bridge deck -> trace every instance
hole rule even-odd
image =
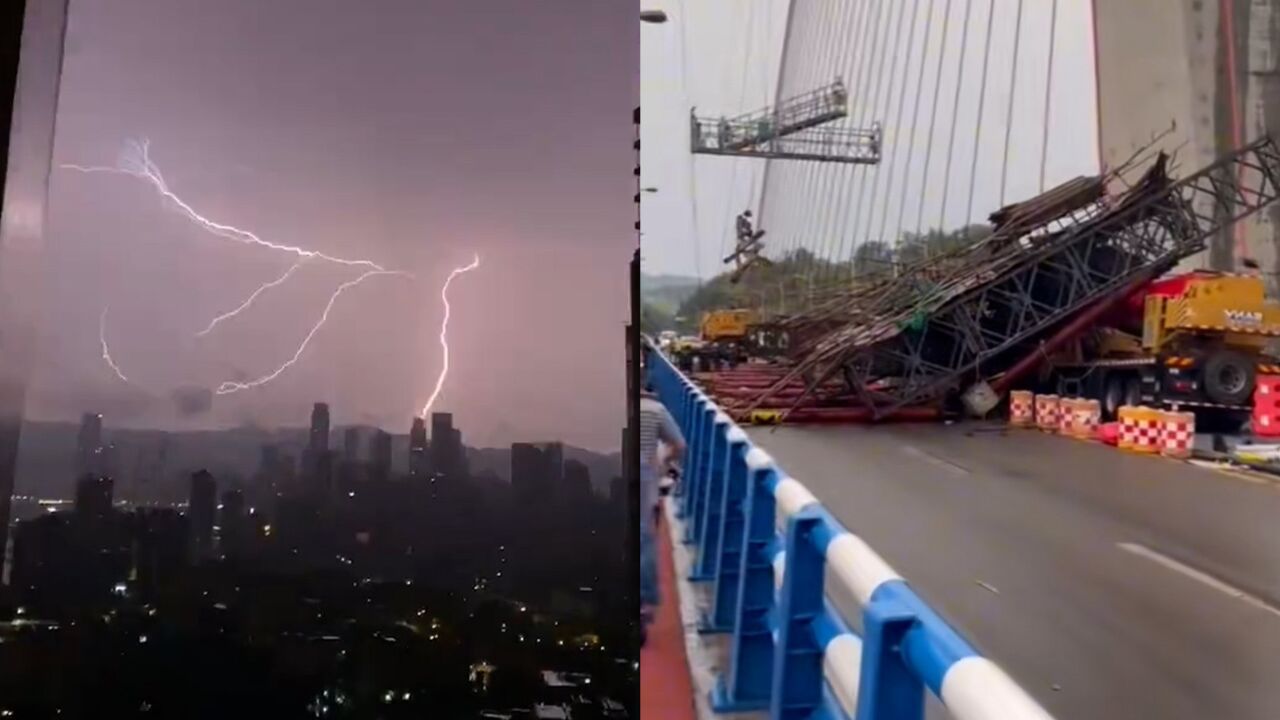
[[[1280,666],[1280,489],[1185,463],[1133,455],[1104,446],[1027,431],[999,433],[969,425],[912,425],[908,426],[755,429],[749,435],[789,473],[801,481],[852,530],[865,538],[939,611],[1058,717],[1187,719],[1209,717],[1280,718],[1280,687],[1274,670]]]

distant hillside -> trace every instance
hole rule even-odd
[[[105,440],[117,446],[117,466],[126,487],[133,486],[139,494],[154,500],[185,499],[186,478],[196,469],[206,468],[217,477],[239,482],[250,478],[258,467],[263,444],[279,445],[282,453],[300,458],[308,437],[306,428],[265,429],[247,427],[213,431],[163,433],[152,430],[105,429]],[[70,498],[74,493],[74,459],[78,425],[71,423],[27,422],[21,432],[15,493]],[[606,495],[612,478],[621,472],[621,453],[605,455],[566,445],[563,457],[583,462],[589,469],[595,492]],[[467,448],[467,453],[473,476],[490,473],[510,482],[510,448]],[[408,435],[392,435],[393,472],[408,472]],[[341,451],[345,428],[334,428],[329,446]],[[361,428],[362,457],[367,457],[371,428]],[[155,472],[162,446],[166,446],[163,472]]]
[[[697,290],[699,283],[697,278],[687,276],[671,275],[654,275],[642,274],[641,281],[642,302],[653,305],[668,313],[673,313],[689,297]]]

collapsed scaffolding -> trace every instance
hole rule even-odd
[[[1025,202],[1005,207],[990,216],[994,233],[970,246],[913,265],[835,295],[785,322],[791,338],[791,357],[782,365],[744,368],[707,379],[727,410],[747,419],[763,409],[795,421],[929,416],[953,402],[990,407],[995,397],[1089,319],[1206,246],[1206,239],[1277,200],[1280,157],[1271,138],[1262,138],[1177,181],[1170,179],[1169,158],[1161,152],[1133,186],[1115,194],[1106,192],[1127,167],[1098,177],[1078,178]]]

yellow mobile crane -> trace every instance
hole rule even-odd
[[[1255,276],[1196,271],[1152,282],[1129,298],[1109,319],[1054,357],[1049,369],[1060,394],[1099,398],[1105,415],[1113,418],[1119,406],[1139,404],[1239,412],[1250,410],[1257,374],[1280,374],[1280,361],[1269,355],[1267,346],[1280,335],[1280,305],[1266,300],[1263,281]]]

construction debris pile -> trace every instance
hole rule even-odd
[[[990,215],[993,234],[959,250],[927,260],[840,293],[786,322],[792,339],[790,358],[782,365],[747,368],[705,379],[727,408],[741,416],[762,410],[782,411],[796,420],[819,420],[823,415],[855,412],[874,420],[937,407],[975,385],[1026,371],[1027,360],[1051,333],[1061,330],[1089,308],[1111,302],[1205,247],[1205,238],[1276,199],[1280,164],[1274,144],[1266,137],[1175,183],[1169,176],[1169,158],[1163,152],[1148,160],[1139,180],[1120,192],[1107,193],[1139,159],[1101,176],[1076,178],[1030,200],[1002,208]]]

